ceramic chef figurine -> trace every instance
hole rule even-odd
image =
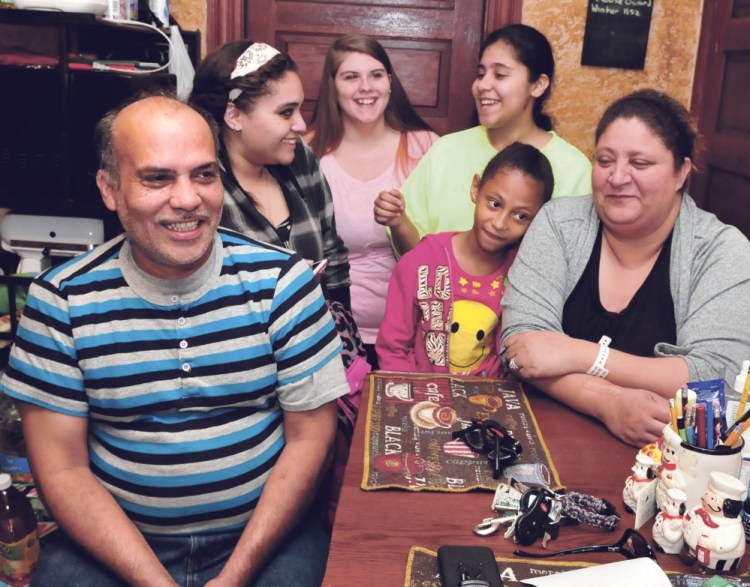
[[[736,571],[745,550],[745,537],[740,517],[743,501],[747,492],[747,487],[737,479],[725,473],[715,471],[710,473],[708,487],[701,499],[701,504],[687,511],[683,519],[683,531],[687,553],[683,552],[680,557],[685,562],[697,561],[707,568],[719,571]]]
[[[639,452],[636,457],[636,463],[632,468],[633,474],[626,479],[625,486],[623,490],[623,499],[626,511],[633,513],[636,509],[638,496],[654,478],[653,468],[654,462],[652,458],[644,454]]]
[[[684,489],[686,482],[684,477],[678,469],[678,458],[681,450],[680,446],[681,442],[680,436],[672,429],[670,425],[665,425],[663,432],[661,454],[661,463],[659,467],[659,474],[657,479],[656,492],[656,505],[658,510],[664,510],[667,499],[667,493],[670,488]]]
[[[655,520],[652,531],[654,540],[660,549],[669,554],[679,554],[684,544],[683,531],[683,518],[685,511],[685,502],[687,495],[683,490],[672,487],[667,492],[667,498],[664,510],[658,513]]]

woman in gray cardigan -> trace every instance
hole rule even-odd
[[[713,215],[699,209],[684,190],[694,157],[697,137],[686,109],[667,95],[651,90],[640,90],[609,105],[597,127],[591,197],[557,199],[545,205],[528,230],[509,276],[511,281],[503,302],[503,348],[509,370],[569,406],[602,421],[613,435],[636,446],[655,441],[670,418],[668,400],[685,382],[721,378],[733,381],[744,359],[750,358],[750,243],[736,228],[723,224]]]

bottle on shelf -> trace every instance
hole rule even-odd
[[[27,585],[31,580],[39,555],[39,543],[36,518],[29,500],[12,485],[11,478],[7,473],[0,473],[0,579],[12,587]]]

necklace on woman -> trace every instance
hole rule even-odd
[[[280,187],[276,179],[272,176],[265,166],[262,171],[258,182],[254,185],[252,190],[246,190],[246,192],[253,202],[258,212],[266,218],[272,226],[276,227],[275,210],[279,206],[274,206],[274,196],[280,192]],[[281,193],[283,198],[283,191]]]

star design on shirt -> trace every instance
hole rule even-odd
[[[468,281],[464,276],[460,277],[458,281],[461,286],[466,286],[468,283]]]
[[[499,289],[500,285],[500,282],[497,280],[493,280],[491,283],[491,287],[494,291],[495,290]]]

